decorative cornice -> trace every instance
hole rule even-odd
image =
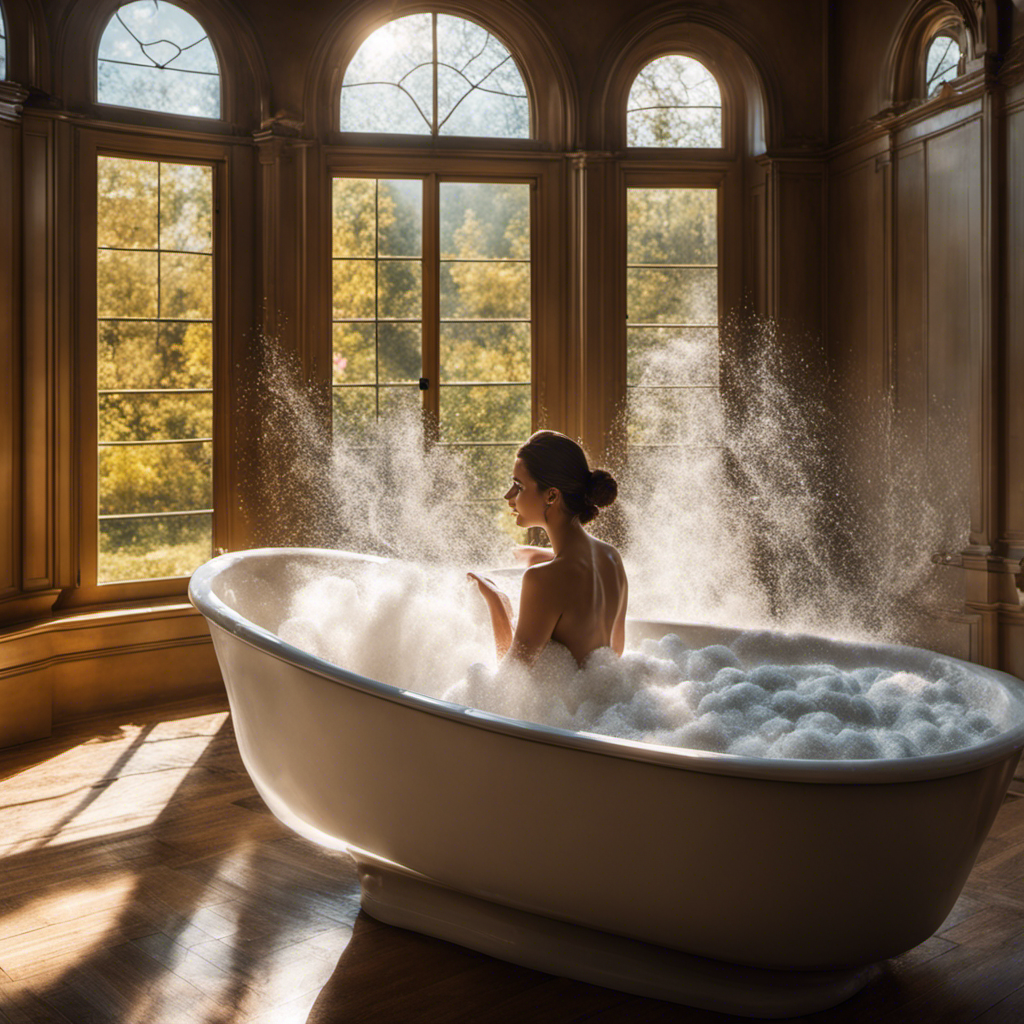
[[[27,88],[15,82],[7,81],[0,81],[0,120],[12,123],[20,123],[25,103],[30,93]]]

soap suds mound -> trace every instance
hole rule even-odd
[[[605,734],[653,744],[761,758],[846,760],[889,759],[944,753],[972,746],[996,736],[1009,725],[1007,696],[950,660],[936,656],[924,675],[867,667],[845,672],[830,664],[791,666],[767,664],[745,668],[733,648],[717,645],[688,650],[674,633],[617,657],[608,648],[594,652],[580,670],[566,648],[550,643],[531,672],[503,664],[496,672],[481,664],[472,665],[465,679],[444,693],[445,699],[511,717],[577,731]]]
[[[750,631],[739,634],[729,647],[719,644],[691,649],[675,634],[645,641],[619,658],[608,648],[593,652],[581,669],[564,646],[550,642],[531,671],[507,662],[495,669],[492,633],[482,603],[464,582],[464,573],[392,563],[362,569],[355,579],[316,577],[298,590],[277,632],[286,642],[370,678],[513,719],[667,746],[761,758],[850,760],[891,759],[944,753],[976,745],[995,736],[1018,721],[1022,711],[1006,691],[951,659],[936,656],[923,674],[867,666],[845,671],[831,664],[756,664],[767,634]]]

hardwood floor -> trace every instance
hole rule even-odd
[[[539,974],[376,922],[359,911],[359,887],[351,861],[297,838],[269,815],[241,766],[224,700],[204,700],[61,727],[49,738],[0,752],[0,1024],[119,1022],[130,1024],[262,1024],[375,1022],[718,1022],[729,1018]],[[847,1004],[805,1020],[832,1022],[1017,1022],[1024,1019],[1024,803],[1018,785],[1005,802],[962,896],[938,935],[885,965],[881,976]]]

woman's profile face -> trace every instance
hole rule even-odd
[[[517,457],[512,470],[512,485],[504,496],[516,518],[516,524],[521,527],[543,526],[545,522],[544,514],[546,505],[545,496],[541,493],[535,480],[531,477],[524,461]]]

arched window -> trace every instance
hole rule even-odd
[[[138,0],[120,7],[109,21],[100,41],[97,65],[97,99],[99,103],[196,117],[221,118],[220,72],[216,55],[203,26],[188,12],[164,0]]]
[[[925,49],[923,96],[929,97],[935,94],[945,82],[951,81],[961,73],[964,54],[961,38],[962,32],[956,32],[957,26],[946,26],[932,36]]]
[[[2,8],[0,8],[0,80],[6,79],[6,58],[7,54],[6,35],[6,30]]]
[[[334,432],[357,443],[379,422],[404,411],[423,411],[431,440],[461,457],[477,482],[477,499],[493,504],[500,524],[508,524],[501,501],[517,444],[534,429],[534,356],[538,324],[535,295],[546,283],[534,280],[534,253],[542,229],[536,212],[547,200],[549,163],[531,160],[522,144],[531,134],[531,104],[524,77],[509,50],[489,28],[442,12],[398,17],[367,36],[346,67],[340,97],[340,128],[346,132],[419,136],[424,146],[399,154],[388,144],[354,153],[348,144],[332,156],[332,386]],[[450,151],[435,143],[446,135],[475,139],[474,154]]]
[[[976,7],[958,0],[919,0],[908,13],[896,33],[891,45],[886,74],[893,102],[899,107],[917,104],[936,96],[944,86],[965,73],[967,63],[974,57],[974,40],[979,30]]]
[[[530,137],[529,103],[524,81],[508,49],[491,33],[472,21],[441,13],[424,13],[398,18],[377,29],[363,43],[347,67],[341,90],[340,127],[342,131],[525,139]]]
[[[631,147],[690,148],[722,148],[722,102],[718,81],[699,60],[685,55],[668,55],[654,60],[641,69],[630,90],[627,108],[627,144]]]

